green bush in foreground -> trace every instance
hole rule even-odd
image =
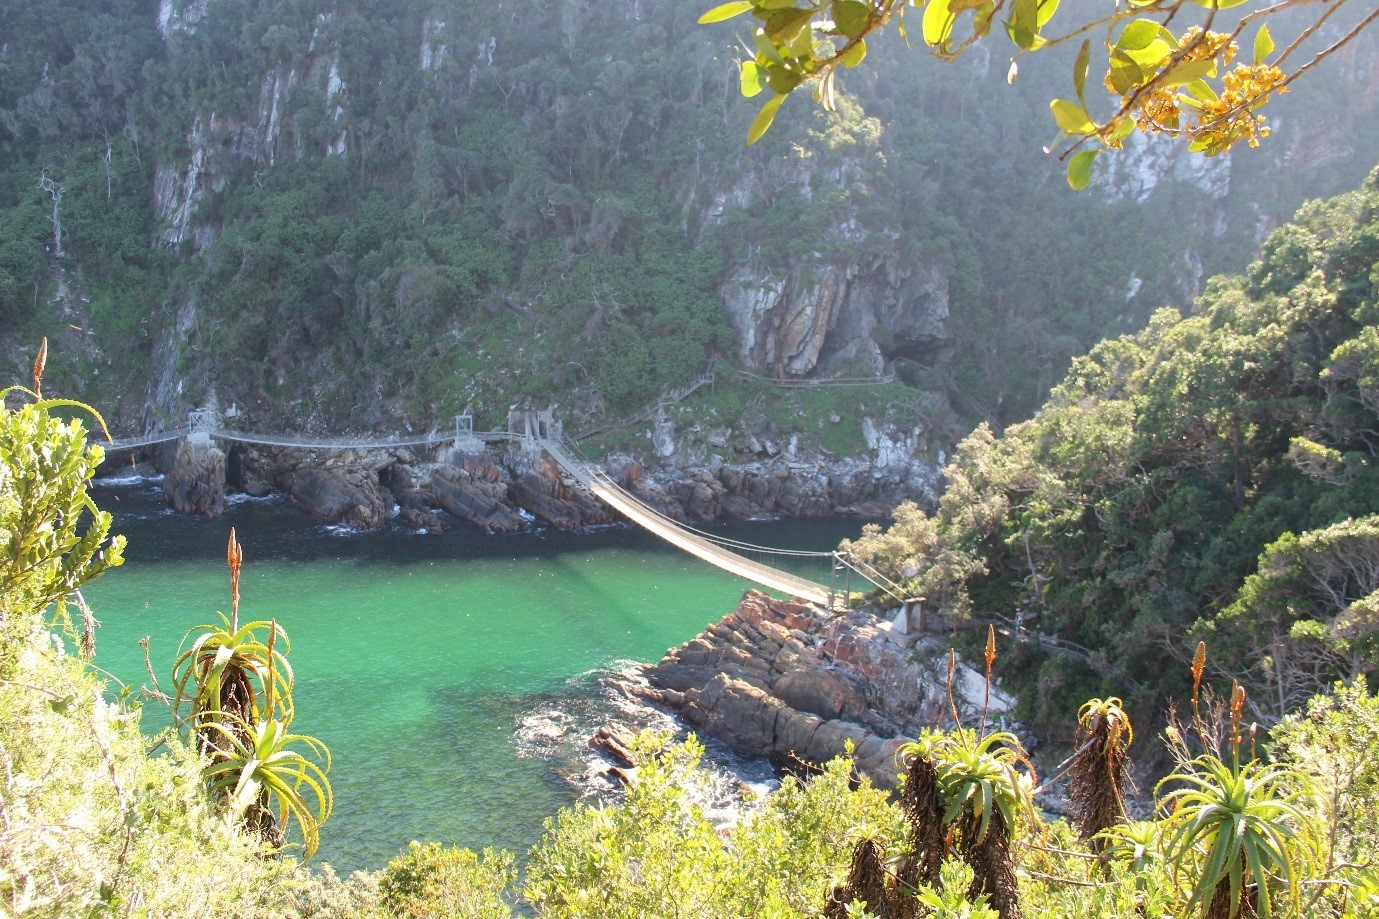
[[[58,418],[53,411],[71,403],[35,400],[17,409],[0,408],[0,914],[30,917],[103,916],[267,916],[279,913],[280,883],[290,869],[258,858],[258,848],[207,805],[202,787],[199,756],[166,736],[167,754],[150,757],[137,710],[106,702],[101,682],[52,627],[76,639],[62,606],[69,594],[119,562],[123,539],[109,537],[110,517],[93,506],[85,490],[103,455],[99,447],[87,446],[82,422]],[[82,648],[89,656],[93,643],[88,625]],[[56,623],[44,620],[50,608],[57,608]]]

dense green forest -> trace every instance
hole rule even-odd
[[[1272,724],[1332,681],[1379,673],[1374,612],[1379,595],[1379,470],[1376,466],[1379,358],[1375,311],[1379,301],[1379,176],[1376,172],[1359,191],[1304,206],[1292,222],[1274,231],[1243,276],[1214,278],[1187,317],[1168,309],[1155,314],[1144,331],[1102,342],[1078,360],[1035,417],[996,436],[984,425],[963,441],[945,472],[947,487],[936,516],[909,505],[886,533],[875,527],[855,547],[953,614],[1025,611],[1039,626],[1095,649],[1117,670],[1143,687],[1146,701],[1167,690],[1181,696],[1184,671],[1169,662],[1187,658],[1199,638],[1210,643],[1217,672],[1248,687],[1253,717]],[[1038,675],[1040,716],[1056,718],[1071,698],[1098,688],[1090,674],[1050,659]],[[1011,662],[1030,680],[1028,659]],[[1113,680],[1102,691],[1125,692]]]
[[[894,362],[905,384],[949,397],[962,418],[1003,424],[1029,416],[1072,358],[1104,336],[1138,328],[1159,305],[1186,302],[1207,274],[1243,268],[1261,232],[1310,196],[1357,185],[1378,146],[1361,49],[1329,63],[1333,78],[1303,82],[1275,108],[1278,133],[1266,147],[1203,166],[1148,146],[1127,150],[1086,195],[1068,192],[1059,163],[1039,153],[1050,132],[1045,102],[1065,78],[1066,60],[1028,61],[1015,87],[1005,85],[1005,64],[980,56],[946,67],[893,41],[876,45],[866,71],[850,74],[836,115],[791,103],[768,138],[748,151],[741,143],[755,106],[739,96],[731,35],[695,26],[696,9],[659,0],[614,4],[353,3],[222,0],[21,0],[0,22],[0,324],[14,355],[48,334],[56,352],[53,382],[102,404],[125,427],[175,418],[213,393],[269,427],[289,422],[329,429],[441,424],[468,403],[494,425],[514,401],[557,402],[575,423],[626,414],[694,374],[710,354],[743,363],[744,331],[724,301],[783,291],[777,313],[813,309],[831,284],[847,279],[838,313],[814,358],[747,367],[771,375],[874,374]],[[786,338],[776,319],[762,321],[761,338]]]

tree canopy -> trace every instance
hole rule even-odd
[[[1210,642],[1215,667],[1246,685],[1255,717],[1274,722],[1334,680],[1379,672],[1374,647],[1379,558],[1379,438],[1371,387],[1379,366],[1370,345],[1379,302],[1379,172],[1361,191],[1304,207],[1292,223],[1276,230],[1244,277],[1214,279],[1189,316],[1162,309],[1143,332],[1105,341],[1080,358],[1035,417],[998,435],[983,427],[965,439],[945,471],[948,486],[936,515],[904,507],[891,531],[874,528],[852,548],[899,577],[906,577],[941,610],[957,615],[1025,610],[1040,627],[1099,650],[1135,681],[1169,691],[1180,689],[1166,660],[1187,655],[1198,637]],[[1052,662],[1038,682],[1051,693],[1058,683]]]

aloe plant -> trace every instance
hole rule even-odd
[[[221,625],[201,625],[187,636],[200,632],[189,648],[179,654],[174,665],[175,712],[185,700],[191,704],[189,722],[208,761],[202,773],[212,796],[219,798],[241,825],[281,852],[284,833],[295,820],[302,831],[305,861],[319,849],[319,829],[331,813],[333,798],[327,775],[330,765],[329,749],[316,738],[289,730],[295,711],[292,699],[293,675],[286,657],[289,639],[275,619],[239,623],[239,579],[244,555],[232,528],[227,551],[231,590],[231,615],[220,614]]]
[[[941,749],[942,760],[937,767],[940,786],[947,807],[943,820],[957,830],[957,844],[966,861],[973,867],[974,879],[969,896],[985,895],[1004,919],[1017,919],[1020,915],[1018,888],[1010,846],[1011,837],[1019,823],[1033,812],[1031,785],[1017,767],[1029,765],[1018,738],[1008,732],[997,732],[981,737],[969,730],[958,730]]]
[[[1292,769],[1251,760],[1243,764],[1226,762],[1207,753],[1163,781],[1182,784],[1163,798],[1160,805],[1169,811],[1164,828],[1166,857],[1176,875],[1188,874],[1190,887],[1186,910],[1202,908],[1207,919],[1226,919],[1240,914],[1250,899],[1255,913],[1263,919],[1274,916],[1274,903],[1281,888],[1290,905],[1290,915],[1300,915],[1302,873],[1318,859],[1316,828],[1296,803],[1300,795],[1301,777]]]
[[[1083,839],[1092,839],[1094,849],[1101,844],[1095,840],[1098,833],[1126,819],[1124,796],[1130,784],[1128,749],[1134,738],[1133,727],[1120,699],[1112,697],[1105,699],[1093,699],[1084,704],[1078,713],[1078,730],[1074,741],[1078,746],[1068,766],[1068,787],[1070,798],[1070,817]]]
[[[231,815],[280,845],[281,837],[295,820],[301,831],[304,845],[303,860],[309,860],[319,848],[319,830],[333,809],[333,795],[327,776],[330,765],[329,749],[314,737],[290,733],[287,721],[269,719],[249,724],[207,723],[203,729],[216,736],[215,755],[202,773],[212,795],[223,799]],[[305,747],[313,756],[302,754],[294,745]]]
[[[175,709],[179,710],[184,702],[189,702],[195,726],[222,719],[237,719],[243,723],[252,723],[267,715],[291,720],[293,674],[284,652],[290,647],[287,633],[273,621],[257,620],[236,627],[229,617],[219,613],[220,625],[202,624],[188,633],[188,638],[199,632],[192,644],[178,655],[174,665]],[[262,703],[268,701],[270,685],[273,711],[262,711]]]

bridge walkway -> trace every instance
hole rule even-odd
[[[584,461],[567,446],[550,439],[542,439],[538,443],[564,471],[595,496],[621,513],[631,521],[671,544],[723,570],[764,586],[804,600],[826,606],[832,603],[836,592],[823,585],[750,559],[730,550],[709,536],[668,518],[643,503],[621,487],[608,476]],[[754,547],[739,543],[740,547],[771,553],[801,556],[831,557],[834,553],[810,553]]]

